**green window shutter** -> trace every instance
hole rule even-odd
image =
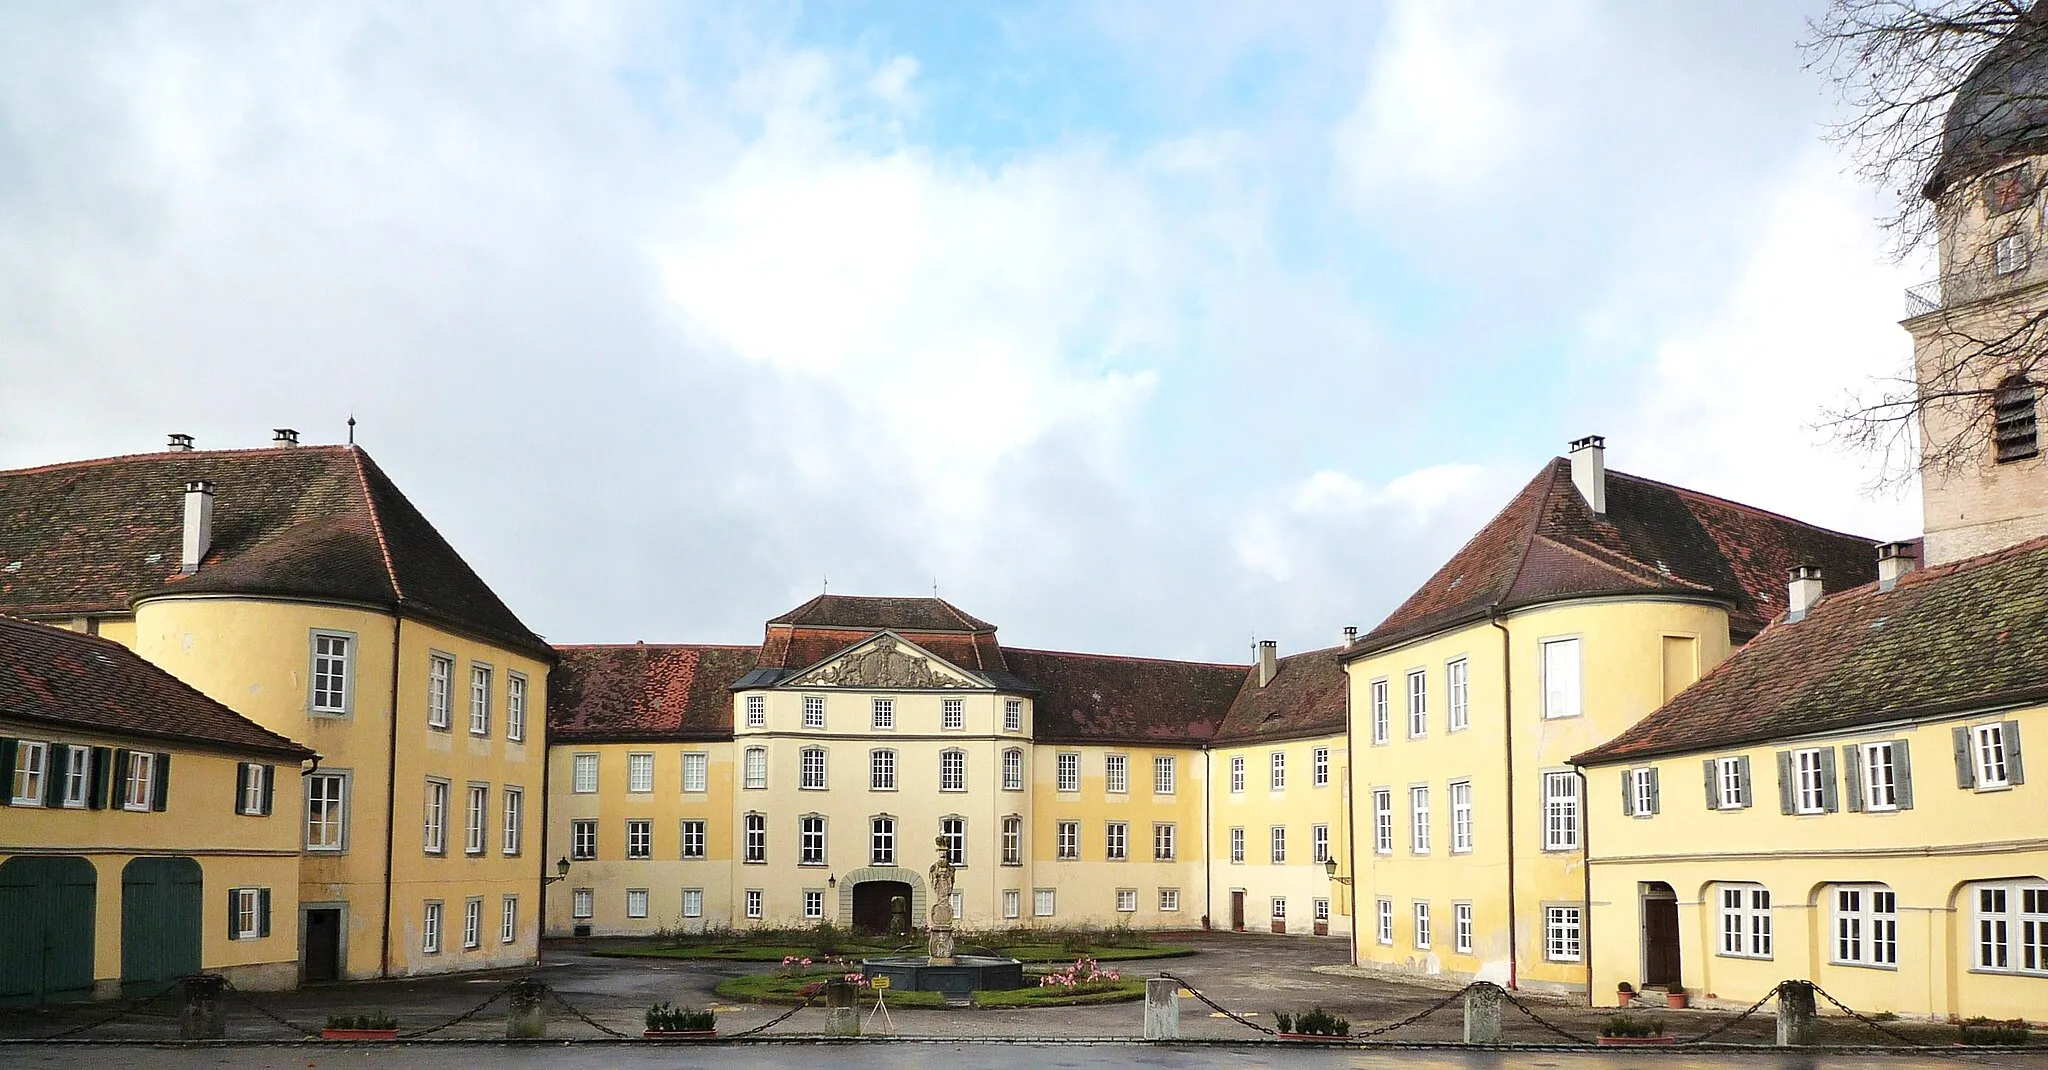
[[[167,753],[157,752],[155,758],[153,793],[151,807],[152,811],[162,812],[167,809],[169,779],[171,755]]]
[[[1846,809],[1850,812],[1859,812],[1864,809],[1862,764],[1861,759],[1862,749],[1858,744],[1848,744],[1841,747],[1842,757],[1843,781],[1847,796]]]
[[[269,937],[271,929],[271,892],[267,887],[258,892],[258,936],[263,937]]]
[[[241,937],[238,932],[238,889],[230,888],[227,892],[227,934],[229,940],[237,940]]]
[[[1822,783],[1823,811],[1828,813],[1839,812],[1839,798],[1837,784],[1837,767],[1834,749],[1825,747],[1819,750]]]
[[[246,814],[245,804],[249,779],[252,767],[250,763],[237,763],[237,772],[233,812],[237,814]]]
[[[19,740],[12,738],[0,738],[0,806],[12,805],[12,782],[18,754]]]
[[[1717,779],[1716,761],[1710,758],[1703,760],[1706,805],[1709,810],[1719,809],[1719,797]]]
[[[1796,808],[1796,789],[1792,753],[1788,751],[1778,751],[1776,755],[1781,812],[1788,815],[1794,813]]]
[[[1650,813],[1654,815],[1661,812],[1660,780],[1658,768],[1652,767],[1648,771],[1650,795]]]
[[[1892,742],[1894,775],[1896,786],[1896,801],[1899,810],[1908,810],[1913,808],[1912,782],[1909,743],[1907,740],[1901,739]]]
[[[1622,811],[1625,816],[1631,816],[1635,815],[1633,786],[1634,780],[1634,769],[1623,768],[1621,775],[1622,801]]]
[[[1745,755],[1737,758],[1739,789],[1741,797],[1740,807],[1745,808],[1753,806],[1755,802],[1752,784],[1751,765],[1749,757]]]
[[[2017,785],[2024,783],[2019,721],[2007,721],[2002,723],[2002,735],[2006,760],[2008,784]]]
[[[106,809],[109,802],[109,790],[113,751],[106,747],[95,747],[91,751],[88,799],[88,807],[95,809]]]
[[[110,789],[110,806],[117,809],[125,806],[127,786],[133,753],[125,749],[116,749],[114,753],[113,772]]]
[[[271,815],[273,811],[273,801],[276,766],[267,764],[261,766],[263,780],[261,787],[260,813],[265,816]]]
[[[1971,743],[1969,729],[1965,726],[1957,726],[1952,729],[1952,737],[1955,767],[1958,787],[1968,789],[1975,787],[1974,764],[1971,752]]]
[[[61,806],[63,795],[63,772],[68,762],[68,748],[53,742],[45,744],[44,806],[53,808]],[[59,759],[60,754],[65,760],[65,764],[60,764]]]

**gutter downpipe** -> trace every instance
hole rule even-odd
[[[387,760],[386,856],[383,877],[383,899],[380,977],[391,977],[391,919],[393,895],[393,869],[395,862],[395,804],[397,785],[396,752],[398,730],[402,624],[402,614],[394,607],[388,751]]]
[[[1510,632],[1502,621],[1497,601],[1487,609],[1487,621],[1502,634],[1503,723],[1507,788],[1505,795],[1507,830],[1507,862],[1506,869],[1508,890],[1510,951],[1508,989],[1518,989],[1519,937],[1516,873],[1515,804],[1516,799]]]
[[[539,878],[535,924],[536,940],[534,966],[541,966],[543,959],[543,944],[547,922],[548,877],[547,842],[550,816],[549,795],[551,764],[549,752],[547,689],[545,685],[541,689],[542,700],[541,713],[538,723],[541,735],[541,805],[538,824],[530,826],[539,830],[537,855]],[[551,676],[556,666],[550,664],[547,671]],[[522,850],[525,845],[525,833],[522,829]]]
[[[1590,833],[1591,813],[1589,780],[1585,768],[1574,765],[1580,792],[1582,871],[1583,889],[1582,893],[1583,909],[1581,937],[1586,973],[1586,1005],[1592,1008],[1594,997],[1594,978],[1593,937],[1590,860],[1591,856]]]
[[[1205,838],[1204,861],[1204,905],[1203,926],[1205,931],[1213,930],[1213,824],[1211,818],[1211,794],[1213,790],[1213,751],[1209,749],[1214,740],[1204,743],[1204,828]]]
[[[1350,872],[1350,959],[1353,966],[1359,965],[1360,957],[1357,952],[1362,928],[1359,912],[1359,891],[1355,829],[1356,821],[1353,776],[1356,760],[1351,698],[1352,682],[1349,673],[1349,662],[1342,662],[1345,672],[1344,705],[1346,729],[1346,762],[1343,781],[1345,824],[1345,860]]]

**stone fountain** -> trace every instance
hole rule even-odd
[[[895,956],[863,960],[864,973],[869,977],[889,976],[892,990],[938,991],[952,998],[966,999],[974,990],[1023,988],[1024,984],[1021,960],[997,956],[955,955],[954,919],[951,902],[955,881],[950,849],[946,837],[936,838],[938,858],[929,870],[928,949],[927,956]]]

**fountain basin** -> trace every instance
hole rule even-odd
[[[932,964],[929,956],[895,956],[863,960],[863,971],[868,978],[888,977],[893,990],[932,991],[951,996],[965,997],[977,990],[1005,990],[1025,987],[1022,961],[1012,958],[970,955],[957,955],[951,965]]]

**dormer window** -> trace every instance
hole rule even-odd
[[[1995,459],[1997,463],[2010,463],[2038,455],[2037,388],[2025,375],[2014,375],[2002,381],[1994,393],[1993,406]]]
[[[1994,265],[1996,274],[2002,276],[2022,271],[2027,265],[2028,257],[2024,237],[2015,231],[2000,238],[1994,244]]]

